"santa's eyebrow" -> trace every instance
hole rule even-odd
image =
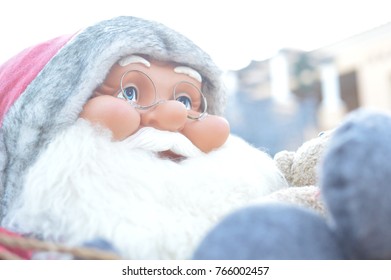
[[[193,78],[201,83],[202,83],[202,77],[199,72],[198,72],[192,68],[185,66],[178,66],[174,68],[174,72],[180,74],[185,74]]]
[[[126,57],[125,57],[120,60],[119,60],[118,64],[123,67],[129,65],[129,64],[138,63],[142,64],[149,68],[151,65],[149,61],[142,57],[137,55],[131,55]]]

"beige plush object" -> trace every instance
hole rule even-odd
[[[274,156],[274,159],[278,167],[284,175],[290,186],[295,186],[299,187],[306,186],[317,185],[317,167],[322,154],[332,134],[331,130],[326,132],[322,132],[319,136],[304,143],[296,152],[288,151],[281,151]]]
[[[276,154],[274,157],[275,162],[285,177],[290,186],[289,188],[280,190],[267,196],[266,200],[286,202],[296,204],[312,209],[324,215],[324,206],[322,201],[318,184],[318,166],[328,141],[332,134],[332,131],[327,131],[320,134],[319,136],[308,141],[298,148],[296,152],[284,150]]]

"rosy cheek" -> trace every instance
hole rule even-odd
[[[181,133],[191,140],[193,144],[199,148],[203,152],[207,153],[222,146],[226,141],[229,135],[230,131],[229,124],[227,120],[221,117],[212,115],[209,115],[204,119],[196,121],[191,121],[187,123]]]
[[[140,115],[134,108],[125,102],[125,101],[115,97],[107,95],[102,95],[91,99],[84,105],[83,110],[80,115],[80,117],[90,121],[90,122],[101,125],[111,130],[113,135],[113,139],[119,141],[124,139],[133,134],[140,127]]]

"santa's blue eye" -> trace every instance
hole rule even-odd
[[[123,94],[124,98],[125,98],[130,101],[137,101],[138,97],[138,92],[137,88],[133,86],[130,86],[123,89]]]
[[[176,100],[184,104],[187,110],[190,110],[192,107],[192,103],[190,98],[186,96],[179,96]]]

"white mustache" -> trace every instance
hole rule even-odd
[[[127,147],[134,149],[142,149],[155,152],[161,152],[169,150],[177,154],[188,158],[200,156],[204,154],[201,150],[197,147],[186,137],[182,134],[178,132],[173,132],[158,130],[154,128],[149,127],[142,128],[134,134],[122,141],[127,145]]]

